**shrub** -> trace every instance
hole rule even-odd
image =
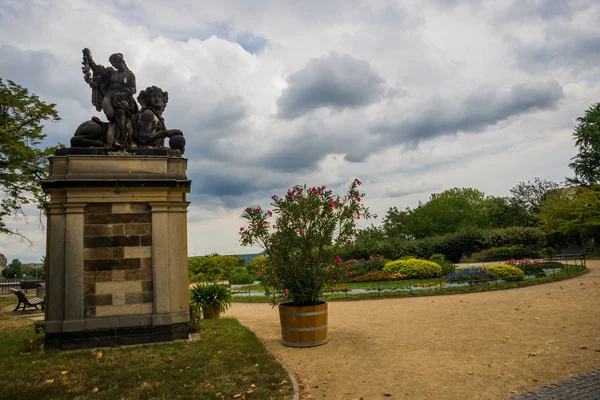
[[[392,273],[385,271],[375,271],[373,272],[369,272],[365,274],[351,278],[349,282],[370,282],[383,281],[399,280],[407,278],[403,274],[397,273]]]
[[[416,278],[417,279],[421,279],[437,277],[441,276],[442,270],[441,266],[433,262],[419,259],[411,259],[407,260],[397,260],[386,263],[383,269],[384,272],[399,273],[410,279]]]
[[[514,266],[509,265],[505,264],[484,267],[484,269],[496,278],[511,282],[516,281],[520,281],[524,280],[525,273],[521,269]]]
[[[347,261],[348,267],[352,272],[354,276],[358,276],[363,275],[368,273],[382,270],[385,263],[385,259],[381,256],[372,256],[367,259],[362,259],[358,260],[352,259]]]
[[[497,247],[516,246],[529,247],[540,250],[546,243],[546,236],[541,229],[532,227],[508,227],[510,228],[494,229],[486,231],[484,237],[483,242],[484,248]]]
[[[514,266],[520,269],[527,275],[545,276],[543,269],[548,267],[539,261],[527,258],[524,259],[517,260],[511,259],[506,262],[507,266],[508,265]]]
[[[269,261],[267,256],[262,255],[256,257],[249,261],[246,267],[246,270],[251,274],[255,276],[262,265],[268,265]]]
[[[546,258],[554,258],[558,254],[557,250],[551,247],[546,247],[541,250],[540,251],[540,256]]]
[[[517,246],[506,246],[502,247],[495,247],[472,254],[470,258],[471,262],[495,261],[511,259],[515,259],[532,257],[534,258],[539,256],[539,251],[529,247]]]
[[[216,254],[212,254],[204,256],[194,257],[188,259],[188,272],[190,279],[195,275],[202,273],[209,280],[224,279],[228,279],[230,274],[236,267],[244,265],[244,260],[236,256],[223,256]]]
[[[190,317],[189,328],[190,332],[199,332],[200,330],[200,322],[202,318],[202,309],[197,305],[193,303],[190,303]]]
[[[455,271],[455,267],[454,264],[446,260],[443,254],[433,254],[429,259],[429,261],[434,262],[441,266],[442,270],[442,275],[446,275]]]
[[[189,281],[192,282],[203,282],[207,281],[206,277],[203,273],[199,272],[200,273],[194,274],[189,273]]]
[[[466,268],[446,275],[446,281],[451,282],[469,282],[486,281],[494,278],[495,277],[483,268]]]
[[[230,274],[229,281],[230,284],[250,284],[254,283],[255,279],[255,275],[250,274],[244,267],[238,267]]]

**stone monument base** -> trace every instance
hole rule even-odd
[[[187,268],[187,206],[186,195],[191,189],[185,174],[187,160],[177,152],[158,149],[142,149],[128,153],[115,153],[100,149],[72,149],[59,150],[50,160],[50,177],[42,182],[43,189],[50,197],[47,238],[46,329],[45,348],[72,349],[168,341],[188,338],[189,298]]]

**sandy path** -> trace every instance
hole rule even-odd
[[[386,394],[391,394],[391,399],[502,399],[584,372],[600,368],[600,261],[588,261],[589,271],[582,276],[559,282],[509,290],[430,297],[333,302],[329,306],[329,344],[309,349],[288,348],[281,344],[278,311],[267,304],[235,304],[224,316],[234,317],[254,332],[298,376],[304,398],[325,399],[387,399]]]

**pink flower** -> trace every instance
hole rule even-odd
[[[333,208],[334,206],[334,199],[332,198],[329,199],[329,204],[330,208]]]
[[[299,235],[303,236],[301,235],[303,235],[303,230],[301,229],[298,230]]]
[[[341,264],[342,260],[339,256],[334,257],[336,258],[336,262],[337,264]]]
[[[244,231],[244,227],[240,227],[240,232]]]
[[[267,212],[270,217],[271,217],[273,213],[271,212],[273,211],[269,210]]]
[[[355,178],[354,181],[357,185],[361,185],[362,182],[357,178]]]
[[[284,219],[282,216],[281,221],[282,223],[286,221]]]
[[[377,219],[378,215],[376,214],[374,214],[374,218]]]
[[[349,271],[348,273],[350,276],[353,275],[353,271]]]
[[[282,296],[288,296],[289,294],[289,290],[287,289],[283,289],[281,293],[282,293]]]
[[[263,271],[258,271],[258,275],[261,276],[263,275]]]
[[[360,219],[360,213],[357,214],[357,219]]]
[[[272,225],[273,229],[277,229],[277,225]]]
[[[324,190],[325,188],[326,190],[326,186],[324,185],[320,188]]]

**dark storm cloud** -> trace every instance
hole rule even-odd
[[[531,18],[540,18],[544,20],[563,19],[571,19],[576,12],[583,10],[594,4],[594,0],[544,0],[540,1],[530,0],[515,0],[505,13],[500,15],[500,19],[504,21],[512,21],[531,20]]]
[[[550,109],[556,107],[557,102],[564,97],[563,89],[558,82],[551,80],[543,83],[527,83],[515,85],[507,92],[502,92],[486,89],[468,96],[456,106],[454,101],[446,99],[437,99],[430,101],[420,114],[414,117],[394,122],[388,122],[374,126],[374,131],[382,134],[384,139],[389,145],[398,144],[415,144],[421,141],[459,132],[474,132],[479,131],[506,119],[538,110]]]
[[[288,86],[277,101],[278,111],[278,116],[284,119],[295,119],[317,108],[328,107],[335,109],[354,108],[365,106],[377,101],[382,95],[384,91],[383,85],[384,81],[376,71],[366,61],[357,59],[349,55],[330,53],[329,55],[316,59],[311,59],[304,68],[287,77]]]
[[[560,67],[585,70],[600,65],[600,34],[596,32],[577,30],[564,30],[558,29],[555,31],[549,31],[546,40],[540,44],[516,44],[516,50],[517,62],[520,67],[528,71],[545,71],[554,69]]]

